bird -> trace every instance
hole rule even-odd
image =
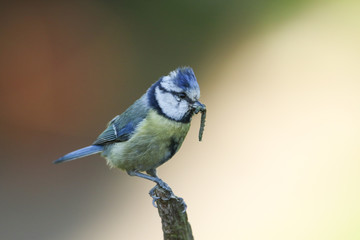
[[[110,168],[118,168],[126,171],[128,175],[140,177],[154,182],[161,187],[171,191],[171,188],[161,179],[157,175],[156,169],[174,156],[180,148],[189,130],[191,121],[193,116],[201,111],[202,118],[199,136],[199,140],[201,141],[205,120],[206,106],[199,101],[200,95],[200,88],[192,68],[190,67],[179,67],[168,74],[159,78],[159,80],[152,84],[145,93],[121,114],[116,116],[107,124],[106,128],[91,145],[71,152],[53,162],[56,164],[73,160],[91,155],[100,153],[105,159]]]

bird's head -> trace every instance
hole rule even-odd
[[[192,116],[205,108],[205,106],[198,101],[200,97],[200,89],[193,71],[190,67],[182,67],[184,68],[179,68],[169,73],[169,75],[162,77],[149,89],[150,101],[152,106],[158,110],[158,112],[166,117],[179,122],[190,122]]]

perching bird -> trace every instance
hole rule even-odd
[[[99,153],[107,160],[107,164],[111,167],[116,167],[127,171],[130,176],[138,176],[153,181],[162,187],[168,188],[167,184],[162,181],[156,174],[156,168],[167,161],[179,150],[190,127],[190,123],[193,115],[202,112],[202,122],[199,135],[200,141],[204,127],[206,107],[198,101],[200,96],[200,89],[192,69],[188,67],[183,67],[169,73],[169,75],[162,77],[149,88],[145,94],[132,105],[123,113],[112,119],[108,124],[106,129],[100,134],[95,142],[91,145],[72,152],[54,161],[54,163],[59,163]]]

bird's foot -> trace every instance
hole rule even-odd
[[[172,194],[170,195],[174,195],[172,190],[167,183],[166,183],[160,179],[159,178],[159,182],[157,184],[163,189],[170,193]]]
[[[166,183],[161,180],[149,191],[149,195],[153,198],[153,205],[155,206],[154,202],[158,200],[159,199],[163,199],[161,200],[167,201],[171,199],[172,198],[177,198],[174,194],[171,188]],[[164,194],[161,197],[157,196],[155,189],[160,188],[164,190]]]
[[[149,192],[149,195],[153,198],[152,202],[153,206],[157,208],[158,207],[156,203],[157,203],[158,200],[164,201],[168,201],[172,199],[174,199],[178,202],[180,203],[180,204],[183,208],[183,213],[186,211],[187,207],[187,206],[183,198],[179,197],[176,196],[168,185],[164,182],[162,183],[166,184],[161,186],[160,184],[155,185]]]
[[[149,193],[149,195],[153,198],[152,203],[152,204],[156,209],[157,207],[156,201],[162,198],[159,198],[161,197],[156,196],[155,192],[151,190],[153,190],[152,188]]]

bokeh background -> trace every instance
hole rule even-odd
[[[201,100],[209,107],[203,142],[198,143],[199,116],[194,118],[191,130],[179,153],[170,161],[158,169],[159,174],[188,205],[188,215],[196,239],[327,239],[360,239],[360,1],[285,1],[281,0],[179,1],[91,1],[9,1],[0,5],[0,142],[0,239],[9,240],[35,239],[40,240],[87,239],[162,239],[160,219],[147,193],[153,184],[115,169],[110,170],[98,155],[57,166],[50,163],[65,153],[90,144],[104,128],[106,123],[133,103],[158,78],[179,66],[188,65],[193,67],[202,91]]]

